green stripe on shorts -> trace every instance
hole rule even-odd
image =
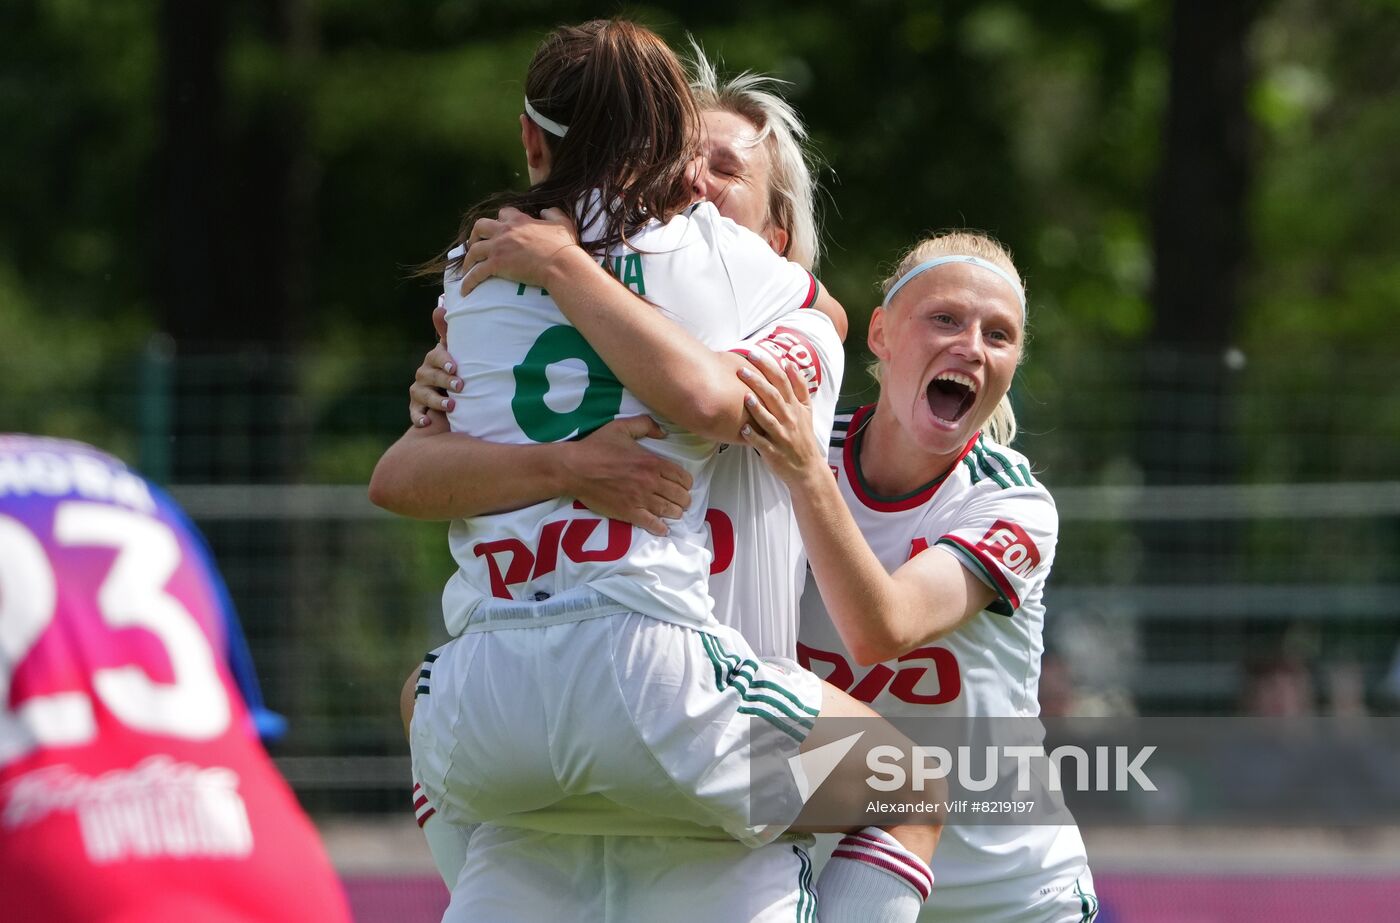
[[[726,651],[717,639],[711,637],[710,639],[720,654],[738,665],[733,672],[750,681],[754,687],[772,690],[780,694],[789,700],[792,706],[810,716],[815,717],[819,715],[819,709],[814,709],[806,705],[800,697],[787,688],[779,684],[764,680],[756,680],[754,674],[760,664],[752,660],[740,660],[738,656]],[[752,672],[745,674],[740,671],[746,669]]]
[[[800,866],[798,882],[799,894],[796,916],[797,923],[815,923],[816,895],[812,888],[812,863],[805,849],[794,844],[792,848],[799,860]]]
[[[704,632],[700,632],[703,647],[716,669],[717,680],[716,687],[721,692],[733,688],[745,704],[736,710],[740,713],[762,718],[800,743],[812,726],[811,719],[795,714],[783,701],[751,692],[747,685],[752,681],[749,676],[720,668],[720,661],[723,653],[716,640]],[[778,686],[773,686],[785,696],[796,699],[790,692]],[[801,733],[788,725],[789,720],[802,728]],[[727,655],[734,660],[739,658]]]
[[[1096,918],[1099,908],[1099,903],[1096,895],[1084,891],[1077,878],[1074,887],[1074,893],[1080,898],[1082,915],[1080,923],[1091,923]]]
[[[741,706],[735,710],[739,713],[761,718],[775,728],[783,732],[800,745],[804,740],[806,736],[793,729],[770,712],[755,707]]]

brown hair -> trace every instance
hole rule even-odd
[[[586,221],[579,232],[592,231],[584,248],[597,255],[626,241],[651,218],[665,222],[691,203],[694,191],[687,177],[687,165],[699,152],[699,115],[681,63],[661,38],[647,28],[628,21],[612,19],[556,28],[540,43],[527,70],[524,95],[541,115],[569,127],[564,138],[543,132],[552,160],[549,177],[525,191],[497,193],[467,211],[453,246],[466,243],[476,220],[510,206],[537,217],[545,208],[558,207]],[[575,211],[593,189],[600,192],[602,202],[616,205],[580,216]],[[424,273],[438,273],[461,262],[442,258],[424,267]]]

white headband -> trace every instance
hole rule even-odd
[[[949,263],[960,263],[973,265],[993,273],[1009,284],[1015,292],[1025,315],[1027,307],[1024,290],[1018,280],[1008,272],[991,262],[975,256],[963,255],[946,255],[919,263],[899,278],[884,297],[883,306],[887,307],[900,289],[915,277],[935,267]]]
[[[537,111],[528,98],[524,99],[524,109],[529,118],[545,131],[557,137],[562,138],[568,133],[568,127],[548,118]]]

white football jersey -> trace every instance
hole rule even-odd
[[[445,279],[449,349],[466,384],[448,418],[454,430],[499,443],[546,443],[581,437],[619,416],[651,414],[670,435],[643,444],[686,468],[694,478],[691,508],[660,538],[621,522],[605,520],[570,500],[556,499],[511,512],[452,522],[448,538],[458,569],[443,591],[446,626],[454,636],[468,629],[473,611],[486,599],[540,600],[571,588],[587,586],[637,612],[698,628],[714,624],[707,580],[710,561],[704,522],[714,444],[676,429],[625,389],[545,291],[502,279],[486,280],[464,299],[455,278]],[[806,270],[775,255],[761,238],[719,215],[713,205],[704,202],[664,225],[653,222],[605,257],[607,268],[622,282],[712,349],[722,349],[815,300],[818,284]]]
[[[883,565],[892,572],[916,554],[951,554],[998,594],[991,606],[949,635],[891,661],[861,668],[847,652],[811,579],[802,600],[799,663],[889,717],[1037,717],[1044,608],[1041,594],[1054,557],[1059,520],[1052,497],[1033,475],[1026,457],[977,434],[945,476],[901,497],[880,497],[864,483],[858,462],[863,432],[875,409],[869,406],[836,416],[829,463],[862,534]],[[1088,867],[1085,851],[1077,826],[950,825],[946,826],[932,863],[937,885],[926,908],[936,920],[939,912],[995,922],[1027,919],[1028,906],[1053,899]]]
[[[755,450],[739,443],[721,447],[714,465],[706,520],[710,527],[714,555],[709,585],[717,621],[739,631],[759,656],[795,658],[799,601],[807,574],[805,554],[787,486],[767,466]],[[813,412],[814,437],[820,445],[828,444],[845,361],[841,340],[830,320],[818,310],[804,310],[790,313],[732,350],[743,353],[758,349],[796,364],[807,383]]]

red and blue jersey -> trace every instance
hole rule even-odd
[[[348,919],[344,898],[309,822],[258,741],[234,663],[259,707],[246,652],[226,591],[200,536],[172,500],[113,458],[81,444],[19,436],[0,437],[0,879],[16,884],[6,887],[6,914],[21,920],[228,920],[292,921]]]

